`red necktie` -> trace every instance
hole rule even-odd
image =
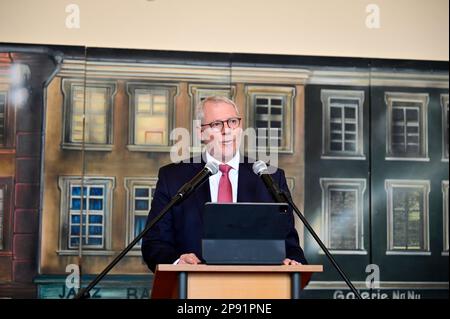
[[[222,203],[229,203],[233,202],[232,191],[232,186],[228,175],[229,171],[233,168],[230,166],[225,164],[221,164],[220,166],[219,164],[219,170],[220,170],[222,174],[220,178],[218,192],[218,198],[217,202]]]

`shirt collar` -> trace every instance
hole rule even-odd
[[[226,163],[225,164],[228,165],[237,171],[239,170],[240,154],[239,150],[238,150],[232,159]],[[221,162],[216,159],[206,151],[206,156],[207,162],[211,162],[210,161],[217,163],[219,165],[224,163]]]

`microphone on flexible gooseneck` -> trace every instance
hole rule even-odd
[[[208,179],[211,175],[215,175],[219,170],[219,167],[217,163],[213,162],[208,162],[200,172],[195,175],[192,179],[187,182],[177,191],[176,196],[184,197],[186,195],[191,192],[200,185]]]
[[[253,171],[256,175],[260,176],[266,186],[269,190],[276,201],[282,203],[286,202],[287,201],[283,198],[282,193],[277,185],[272,178],[268,170],[268,168],[265,162],[261,160],[257,161],[253,164]]]
[[[259,175],[262,179],[266,186],[278,202],[286,202],[292,207],[294,211],[303,223],[312,236],[319,245],[335,268],[358,299],[362,299],[361,295],[356,289],[350,280],[338,264],[327,248],[313,229],[309,223],[299,209],[295,204],[292,198],[288,192],[284,190],[280,190],[277,184],[273,180],[268,171],[267,165],[263,161],[259,160],[253,164],[253,170],[255,174]]]

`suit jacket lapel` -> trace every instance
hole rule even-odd
[[[207,202],[211,202],[211,197],[210,190],[209,181],[207,180],[200,186],[195,190],[193,195],[195,196],[197,207],[198,205],[199,212],[202,212],[204,208],[204,204]],[[203,160],[201,161],[203,162],[194,164],[195,174],[196,174],[203,168],[205,164]]]

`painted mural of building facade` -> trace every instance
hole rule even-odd
[[[444,296],[448,289],[448,225],[448,96],[448,75],[426,72],[396,71],[373,68],[370,75],[370,87],[367,80],[353,80],[338,86],[325,83],[311,83],[306,90],[306,156],[306,173],[305,196],[310,200],[305,202],[305,211],[308,218],[313,221],[330,249],[360,289],[366,289],[366,277],[370,274],[363,271],[367,265],[375,266],[379,271],[379,285],[371,291],[386,292],[388,297],[409,297]],[[330,298],[335,291],[346,288],[332,272],[320,274],[316,287],[328,289]],[[306,250],[312,261],[327,264],[323,254],[311,240],[307,240]],[[321,136],[321,144],[309,143],[313,136]]]
[[[301,184],[303,168],[302,152],[293,153],[294,148],[302,148],[302,139],[298,139],[295,146],[293,136],[303,136],[302,127],[293,123],[303,123],[303,95],[306,72],[268,68],[232,68],[215,65],[194,66],[179,64],[102,62],[97,60],[66,59],[47,88],[45,127],[43,207],[42,214],[42,236],[39,267],[42,275],[38,279],[44,296],[49,290],[47,284],[63,289],[66,265],[79,264],[81,254],[83,274],[98,274],[144,227],[160,166],[170,163],[170,147],[176,142],[170,139],[172,129],[181,127],[192,133],[195,105],[204,97],[210,95],[226,95],[235,100],[239,106],[246,127],[271,125],[281,133],[277,139],[281,154],[280,162],[287,170],[288,180],[296,198],[302,198],[302,187],[295,188],[296,182]],[[133,285],[148,287],[151,281],[137,246],[112,272],[112,274],[145,276],[142,283],[136,283],[134,277],[127,277],[131,282],[119,294],[126,295]],[[85,117],[85,139],[83,143],[83,113]]]
[[[200,54],[97,50],[72,50],[62,48],[43,79],[37,82],[35,91],[41,93],[43,107],[39,112],[36,133],[44,142],[42,148],[31,142],[38,165],[32,169],[12,169],[12,164],[2,165],[0,179],[5,185],[17,183],[17,175],[31,174],[40,192],[34,204],[35,230],[41,229],[30,259],[36,263],[27,281],[40,298],[70,298],[76,292],[65,284],[71,265],[80,265],[84,284],[96,274],[143,229],[156,181],[159,167],[170,162],[170,148],[176,142],[169,137],[173,128],[181,127],[192,133],[193,107],[204,97],[212,94],[225,95],[237,102],[245,126],[277,132],[273,137],[279,146],[279,165],[285,169],[294,199],[347,272],[360,288],[365,289],[366,265],[379,265],[382,292],[388,289],[427,289],[437,296],[448,294],[448,194],[448,73],[441,64],[435,70],[375,69],[366,61],[348,67],[348,61],[329,61],[325,59],[288,59],[260,56]],[[95,297],[148,298],[152,276],[144,264],[137,246],[112,272],[95,291]],[[328,271],[314,279],[304,297],[330,297],[345,286],[297,220],[296,223],[310,263],[323,263]],[[19,222],[12,222],[12,217],[25,201],[11,202],[12,195],[0,190],[1,213],[11,226],[3,227],[3,235],[8,237]],[[0,160],[7,164],[8,154],[2,153]],[[403,270],[411,264],[417,265],[410,272]]]
[[[45,50],[38,50],[33,53],[22,52],[0,52],[0,59],[0,284],[0,297],[33,297],[36,293],[36,289],[32,279],[37,275],[37,252],[39,240],[40,177],[41,153],[40,153],[43,106],[43,92],[42,87],[56,65],[55,60],[45,54]]]

